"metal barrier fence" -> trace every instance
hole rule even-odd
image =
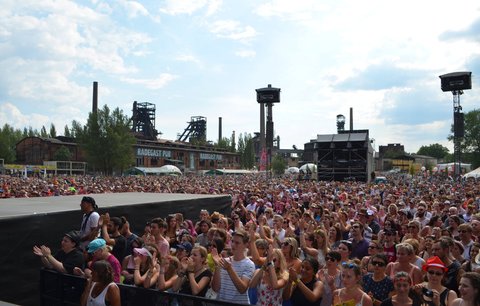
[[[247,305],[223,301],[215,300],[187,295],[167,292],[128,285],[118,284],[121,295],[121,306],[153,305],[158,306],[230,306]],[[59,273],[48,269],[40,269],[40,297],[42,306],[65,306],[72,305],[76,306],[80,305],[80,299],[83,292],[86,280],[80,277],[72,275]]]

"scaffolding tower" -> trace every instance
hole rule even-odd
[[[206,128],[207,124],[206,117],[200,116],[192,116],[190,122],[187,122],[188,124],[187,128],[183,132],[182,134],[178,136],[178,141],[186,142],[188,138],[189,142],[197,141],[202,143],[206,142]]]
[[[155,128],[155,110],[156,112],[155,104],[147,102],[140,102],[134,101],[133,106],[133,115],[131,119],[132,125],[131,129],[135,136],[141,138],[149,140],[156,140],[158,135],[160,134]]]

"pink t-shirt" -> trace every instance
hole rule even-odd
[[[109,255],[106,260],[108,262],[109,262],[112,267],[113,272],[114,276],[114,282],[116,283],[120,283],[121,267],[121,266],[118,260],[114,255],[110,254]],[[92,266],[94,262],[98,261],[98,259],[94,259],[91,264]]]
[[[170,253],[170,246],[168,240],[163,237],[161,237],[160,240],[155,242],[155,243],[157,246],[160,254],[162,258],[163,258],[167,257]]]

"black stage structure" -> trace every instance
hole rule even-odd
[[[0,258],[0,300],[21,305],[38,305],[40,300],[39,285],[41,262],[38,256],[34,255],[32,249],[34,245],[45,245],[51,248],[53,255],[60,247],[60,243],[64,234],[70,230],[79,230],[82,217],[82,213],[79,206],[83,195],[72,196],[5,199],[0,200],[0,241],[1,247]],[[146,193],[114,193],[110,194],[97,194],[91,195],[96,201],[101,214],[107,212],[112,216],[125,216],[130,223],[133,232],[142,235],[145,223],[155,217],[165,217],[176,212],[183,213],[185,219],[198,219],[200,209],[206,209],[211,212],[216,211],[228,215],[231,208],[231,197],[227,195],[198,195],[176,194]]]
[[[317,164],[317,179],[321,181],[340,181],[351,180],[367,182],[370,180],[370,174],[373,170],[373,148],[370,142],[368,130],[350,130],[346,131],[338,131],[338,134],[329,134],[317,135],[317,138],[312,140],[304,145],[304,160]]]

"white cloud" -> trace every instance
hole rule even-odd
[[[210,31],[214,34],[219,37],[224,38],[241,41],[247,41],[257,36],[258,35],[256,31],[253,27],[248,25],[244,26],[239,22],[234,20],[219,20],[214,22],[209,25]]]
[[[210,0],[208,6],[206,16],[210,16],[213,15],[218,12],[218,11],[222,5],[223,4],[223,0]]]
[[[283,19],[301,21],[310,20],[314,19],[315,14],[326,9],[326,6],[323,1],[311,0],[293,1],[285,0],[275,0],[259,5],[254,11],[257,15],[264,17],[279,17]]]
[[[162,73],[158,78],[150,79],[128,78],[122,78],[122,81],[131,84],[139,84],[145,86],[146,88],[153,89],[158,89],[162,88],[168,84],[170,82],[178,78],[178,76],[166,73]]]
[[[175,60],[183,62],[191,62],[196,64],[200,66],[202,65],[201,61],[196,57],[194,55],[188,54],[183,54],[175,57]]]
[[[193,13],[207,5],[207,0],[166,0],[164,6],[159,10],[163,13],[170,15],[185,14],[192,15]]]
[[[250,57],[254,57],[256,56],[256,52],[253,50],[240,50],[235,52],[235,55],[239,57],[246,58]]]
[[[123,6],[126,11],[129,18],[135,18],[139,16],[148,16],[149,14],[148,10],[140,3],[136,1],[120,0],[119,2],[121,6]]]
[[[43,126],[49,126],[49,117],[41,114],[31,113],[27,115],[23,114],[16,106],[8,102],[0,104],[0,122],[8,124],[16,129],[22,129],[30,126],[35,129],[39,129]]]

